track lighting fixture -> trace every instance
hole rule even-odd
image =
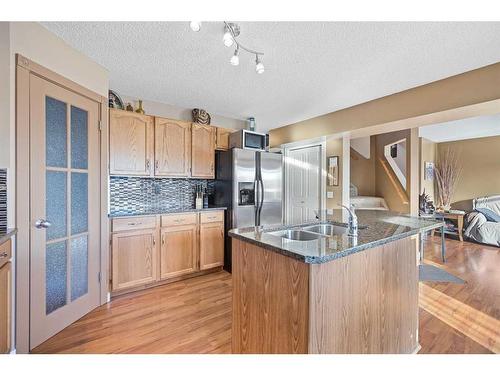
[[[234,44],[237,45],[233,55],[230,59],[231,65],[235,66],[239,65],[239,53],[241,49],[251,54],[255,55],[256,61],[255,69],[258,74],[264,73],[264,66],[260,58],[265,54],[263,52],[259,52],[248,48],[241,44],[237,39],[240,34],[240,27],[236,23],[232,23],[224,21],[224,27],[223,42],[226,47],[230,47]],[[197,21],[191,21],[190,26],[191,29],[196,32],[201,29],[201,22]]]
[[[200,31],[201,27],[201,22],[199,21],[191,21],[190,23],[190,27],[192,31],[196,32]]]
[[[260,61],[259,57],[260,56],[256,54],[256,66],[255,68],[257,73],[260,74],[264,73],[264,66],[262,62]]]
[[[239,47],[237,46],[235,50],[234,54],[231,58],[230,61],[231,65],[235,66],[239,65],[239,55],[238,57],[239,51]]]

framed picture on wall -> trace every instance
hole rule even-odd
[[[432,162],[425,162],[424,167],[424,180],[427,180],[432,181],[434,178],[434,163]]]
[[[328,158],[328,185],[331,186],[339,186],[339,157],[337,156],[331,156],[329,157]]]

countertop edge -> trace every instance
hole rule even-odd
[[[241,240],[266,249],[298,260],[308,264],[318,264],[325,263],[351,255],[355,253],[363,251],[386,244],[386,243],[391,242],[435,229],[439,228],[444,225],[440,222],[433,224],[429,223],[429,226],[422,228],[416,228],[403,233],[394,235],[361,245],[357,246],[329,255],[319,257],[317,256],[306,256],[292,252],[288,250],[250,238],[238,233],[234,233],[233,231],[229,231],[229,236],[236,239]]]
[[[18,231],[17,228],[7,228],[7,231],[4,233],[0,233],[0,245],[4,243],[9,239],[14,236],[17,232]]]

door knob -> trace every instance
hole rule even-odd
[[[48,221],[44,219],[40,219],[35,222],[35,227],[39,229],[45,228],[49,228],[52,224]]]

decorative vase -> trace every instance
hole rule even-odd
[[[142,100],[138,100],[139,105],[138,106],[138,107],[135,112],[141,114],[145,114],[145,112],[142,106]]]

